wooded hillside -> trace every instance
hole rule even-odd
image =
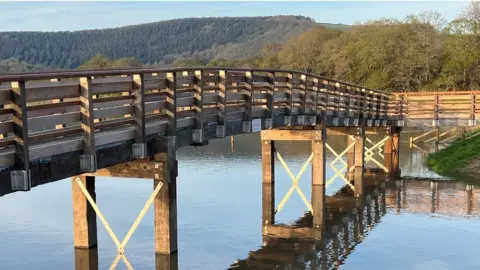
[[[176,58],[189,57],[199,57],[210,59],[217,57],[233,58],[256,55],[265,44],[272,41],[283,42],[295,35],[308,30],[314,26],[315,22],[309,18],[298,16],[276,16],[272,17],[249,17],[195,18],[179,19],[110,29],[78,31],[72,32],[0,32],[0,59],[16,58],[20,61],[35,65],[58,68],[76,68],[97,54],[102,54],[111,59],[116,59],[124,57],[134,57],[145,64],[172,64]],[[335,28],[342,25],[330,25]]]

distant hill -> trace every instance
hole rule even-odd
[[[170,64],[176,59],[186,57],[201,57],[209,60],[216,57],[227,58],[236,58],[256,55],[264,45],[269,42],[283,43],[293,36],[310,29],[317,24],[310,18],[299,16],[275,16],[271,17],[235,17],[213,18],[194,18],[178,19],[138,25],[107,29],[69,32],[0,32],[0,59],[7,59],[13,57],[21,61],[34,65],[55,68],[76,68],[95,55],[103,54],[112,59],[117,59],[123,57],[134,57],[146,64]],[[332,28],[341,28],[346,26],[331,24],[320,24]]]

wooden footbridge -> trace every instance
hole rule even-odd
[[[36,186],[72,177],[75,247],[86,248],[97,246],[95,212],[118,247],[118,254],[112,268],[121,260],[131,268],[123,250],[150,205],[155,206],[155,253],[169,254],[177,250],[176,187],[177,168],[176,149],[188,145],[205,146],[209,140],[242,134],[259,132],[262,140],[263,226],[273,224],[275,212],[280,210],[294,191],[300,194],[312,215],[314,228],[323,228],[325,224],[325,187],[340,177],[358,198],[364,193],[364,173],[366,164],[371,163],[390,177],[399,176],[399,137],[402,127],[417,120],[429,120],[434,127],[444,124],[442,109],[443,94],[435,93],[432,115],[424,113],[423,119],[416,119],[413,112],[418,101],[404,94],[384,92],[308,73],[286,70],[197,67],[167,69],[151,68],[30,73],[0,76],[0,195],[29,190]],[[95,203],[95,176],[132,177],[154,179],[154,190],[123,242],[117,238]],[[294,176],[275,146],[275,142],[300,140],[312,142],[312,153],[298,174]],[[274,170],[276,156],[292,180],[292,187],[278,207],[274,206]],[[462,92],[462,104],[471,99],[469,106],[453,112],[457,120],[467,117],[467,121],[457,121],[456,125],[474,126],[476,122],[476,91],[469,94]],[[312,199],[310,203],[298,187],[298,180],[309,164],[312,165]],[[327,136],[348,136],[348,146],[344,151],[336,152],[326,142]],[[370,134],[382,135],[380,141],[374,142],[366,137]],[[326,163],[327,151],[337,157],[331,164]],[[326,179],[327,165],[336,172],[332,178]],[[375,151],[383,147],[382,160],[375,156]],[[334,166],[336,162],[342,163],[342,169]],[[417,105],[431,110],[427,105]]]

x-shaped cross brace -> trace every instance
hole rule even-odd
[[[116,236],[100,210],[95,202],[79,178],[77,176],[76,181],[82,192],[94,210],[107,231],[117,247],[117,255],[115,259],[109,269],[111,270],[116,268],[118,262],[122,259],[128,269],[133,269],[133,268],[128,260],[125,255],[124,252],[125,247],[141,221],[163,185],[162,182],[159,182],[150,196],[129,230],[121,243]]]
[[[390,137],[386,137],[380,141],[369,148],[368,147],[364,147],[365,153],[365,163],[372,161],[386,172],[388,173],[389,170],[386,167],[373,157],[375,153],[373,152],[375,149],[380,147],[385,144],[385,143],[389,138]],[[353,171],[354,170],[354,166],[349,167],[349,171]]]
[[[339,177],[353,190],[354,190],[354,186],[343,176],[343,174],[348,167],[348,164],[343,160],[343,156],[355,145],[355,141],[349,145],[347,147],[344,151],[339,154],[332,148],[327,144],[326,145],[327,149],[335,156],[335,158],[329,165],[335,172],[335,174],[327,180],[326,184],[326,188],[330,184],[338,177]],[[340,161],[343,165],[343,167],[339,170],[333,165],[338,161]]]
[[[288,174],[292,180],[292,185],[291,187],[282,200],[279,204],[276,212],[279,213],[292,194],[295,189],[311,213],[313,213],[313,210],[311,205],[306,198],[304,194],[301,190],[298,185],[298,181],[312,160],[313,158],[313,152],[304,164],[298,174],[295,177],[289,168],[287,164],[283,159],[279,152],[276,151],[277,157]]]

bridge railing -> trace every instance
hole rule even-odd
[[[372,120],[386,119],[392,114],[389,108],[391,94],[339,81],[324,78],[313,74],[284,70],[190,67],[192,68],[99,70],[31,73],[0,76],[0,167],[12,167],[16,170],[28,170],[30,162],[69,152],[81,151],[87,163],[91,162],[96,148],[132,139],[140,148],[149,135],[175,135],[181,130],[192,129],[195,137],[194,142],[202,142],[205,126],[216,125],[218,138],[225,136],[225,127],[232,121],[244,121],[243,132],[252,132],[251,122],[255,119],[262,119],[262,128],[277,126],[272,119],[283,116],[285,120],[279,125],[312,125],[320,123],[326,116],[338,122],[341,118],[360,118]],[[141,148],[137,155],[144,153]]]
[[[426,121],[430,123],[434,126],[445,125],[475,126],[477,117],[480,113],[480,91],[454,91],[450,92],[416,92],[394,93],[398,100],[400,100],[403,115],[409,120],[416,121]]]

